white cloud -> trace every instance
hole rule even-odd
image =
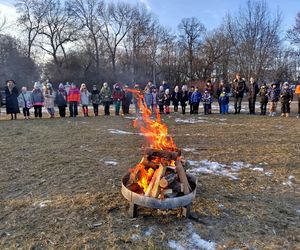
[[[145,5],[145,6],[148,10],[152,10],[151,9],[150,5],[149,0],[140,0],[141,3]]]

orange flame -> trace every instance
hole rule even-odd
[[[162,150],[174,151],[178,150],[172,138],[168,133],[168,129],[167,125],[162,123],[160,117],[158,110],[155,110],[156,120],[151,117],[152,112],[146,105],[144,98],[143,92],[138,90],[132,89],[126,89],[131,92],[138,101],[138,105],[140,112],[141,116],[133,122],[134,127],[138,127],[140,131],[145,137],[148,143],[150,148]],[[144,158],[138,163],[134,169],[131,169],[131,180],[136,179],[137,184],[142,188],[145,193],[148,186],[155,171],[155,170],[151,168],[145,169],[143,162]],[[175,161],[170,161],[167,165],[175,166]]]

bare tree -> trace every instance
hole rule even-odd
[[[69,42],[73,42],[77,40],[77,32],[80,27],[77,27],[72,15],[68,9],[63,7],[59,0],[47,0],[42,2],[46,9],[45,13],[42,17],[42,27],[38,30],[38,34],[40,37],[38,45],[41,49],[50,55],[53,59],[58,69],[58,72],[60,72],[60,68],[62,64],[59,55],[62,54],[65,61],[67,56],[65,47]]]
[[[105,41],[107,46],[110,58],[113,71],[115,75],[116,71],[117,49],[122,41],[126,36],[131,28],[132,24],[134,20],[135,14],[134,8],[130,5],[126,3],[122,2],[116,3],[110,3],[105,6],[105,8],[99,8],[98,10],[102,20],[102,26],[100,30],[101,34]]]
[[[36,0],[17,0],[15,6],[19,15],[17,21],[18,23],[26,34],[27,46],[27,56],[29,59],[32,55],[32,49],[37,36],[38,36],[39,32],[42,28],[42,19],[48,9],[48,5],[42,4],[42,1]]]
[[[300,46],[300,12],[299,12],[296,17],[295,23],[296,22],[293,28],[289,30],[288,29],[287,36],[287,37],[292,43],[297,45]]]
[[[99,17],[99,9],[101,13],[104,6],[104,2],[97,0],[71,0],[68,4],[69,8],[74,16],[81,22],[82,27],[86,27],[85,28],[88,32],[87,34],[84,30],[81,35],[84,40],[88,39],[93,47],[93,53],[91,53],[92,57],[96,64],[96,78],[99,78],[100,66],[100,43],[99,41],[100,37],[101,21]]]
[[[280,40],[279,36],[281,20],[281,15],[278,13],[272,16],[269,12],[267,5],[264,1],[257,1],[248,0],[245,10],[241,8],[235,16],[227,15],[226,29],[233,45],[233,50],[231,56],[232,69],[235,71],[239,71],[248,79],[253,76],[259,79],[263,79],[265,69],[267,69],[272,63],[279,49]]]
[[[180,32],[179,40],[182,47],[188,63],[188,74],[187,76],[192,80],[194,80],[195,75],[194,60],[195,60],[194,55],[201,41],[202,35],[204,35],[205,29],[204,25],[196,18],[184,18],[186,19],[182,19],[178,27],[178,28]]]

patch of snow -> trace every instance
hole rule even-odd
[[[168,246],[172,249],[179,250],[186,250],[186,248],[185,248],[177,242],[173,240],[172,240],[168,242]]]
[[[32,205],[36,206],[40,206],[38,207],[42,208],[47,206],[47,203],[51,203],[53,201],[49,200],[44,200],[46,201],[36,202]]]
[[[213,242],[207,241],[202,239],[198,234],[194,233],[192,235],[192,241],[199,249],[212,250],[216,249],[216,244]]]
[[[148,228],[145,232],[144,235],[147,237],[151,236],[154,231],[153,227]]]
[[[191,168],[187,170],[189,172],[193,174],[199,174],[197,173],[208,174],[212,174],[222,176],[226,176],[234,180],[238,179],[238,173],[241,169],[246,168],[255,171],[264,172],[264,169],[261,167],[254,166],[250,164],[242,162],[233,162],[229,165],[224,164],[212,161],[205,160],[199,161],[188,160],[187,162],[188,162],[191,167]],[[265,173],[267,176],[271,176],[272,174],[271,172],[267,172]]]
[[[254,171],[264,172],[264,169],[260,167],[255,167],[251,169]]]
[[[123,118],[128,119],[135,120],[136,118],[137,117],[130,116],[126,116]]]
[[[193,124],[207,122],[203,119],[205,118],[201,118],[199,117],[198,119],[192,118],[186,119],[176,118],[175,121],[177,123],[186,123]]]
[[[271,176],[274,174],[271,172],[265,172],[265,175],[270,177]]]
[[[182,150],[186,152],[194,152],[197,150],[194,148],[183,148]]]
[[[300,214],[300,209],[299,209],[297,210],[295,211]]]
[[[118,165],[118,162],[114,160],[108,160],[103,162],[107,165],[114,166]]]
[[[140,236],[136,234],[133,234],[131,237],[132,240],[135,241],[139,240],[140,238]]]
[[[281,183],[286,186],[292,187],[292,183],[293,185],[292,180],[296,177],[292,176],[289,176],[288,179],[288,181]]]
[[[109,133],[123,135],[136,135],[137,133],[130,132],[117,129],[108,129]]]

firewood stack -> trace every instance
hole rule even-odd
[[[192,191],[186,173],[185,166],[185,162],[181,156],[181,151],[175,151],[161,150],[150,148],[146,148],[145,151],[144,156],[136,168],[131,171],[130,179],[127,184],[127,188],[136,193],[143,194],[144,196],[161,199],[179,197],[188,194]]]

